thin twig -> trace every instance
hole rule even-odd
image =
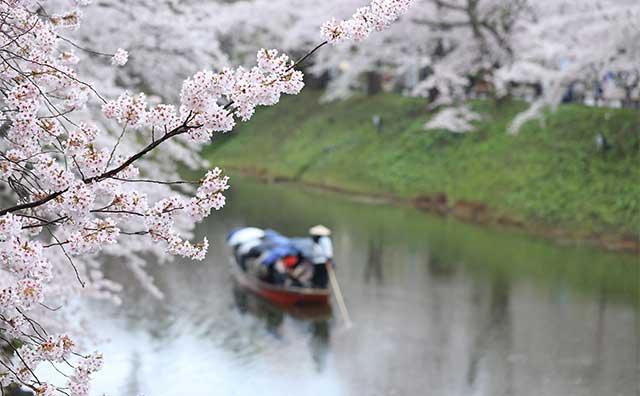
[[[12,349],[22,362],[24,365],[31,373],[36,380],[38,384],[42,384],[31,368],[26,362],[21,355],[18,350],[11,342],[4,338],[4,337],[0,336],[0,340],[2,340],[9,345],[11,349]]]
[[[77,279],[83,288],[85,287],[85,283],[81,278],[77,268],[74,263],[70,256],[66,251],[66,250],[63,245],[69,243],[69,241],[61,242],[60,241],[56,236],[50,229],[47,225],[46,227],[47,231],[49,232],[51,236],[55,239],[57,243],[70,263],[75,273]],[[43,246],[43,248],[52,246],[54,245],[50,245],[48,246]]]
[[[56,37],[66,42],[76,48],[88,53],[99,56],[112,57],[113,57],[113,54],[110,54],[97,51],[93,50],[83,47],[64,37],[59,35]]]
[[[128,179],[116,177],[110,177],[112,179],[124,182],[143,183],[150,183],[167,185],[184,184],[201,184],[197,181],[180,180],[176,181],[162,181],[150,179]]]
[[[104,170],[106,171],[109,167],[119,145],[123,137],[126,132],[127,127],[127,123],[126,122],[111,152],[106,165],[105,166]]]

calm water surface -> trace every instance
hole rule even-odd
[[[113,334],[111,342],[101,347],[106,355],[106,367],[96,379],[95,394],[164,396],[193,395],[407,395],[462,396],[473,395],[634,396],[639,392],[638,265],[636,256],[607,253],[585,247],[563,247],[543,241],[470,226],[406,209],[360,203],[324,192],[301,191],[290,185],[265,185],[235,178],[227,207],[198,228],[198,234],[208,236],[213,248],[204,263],[180,262],[163,266],[149,265],[166,297],[162,302],[139,290],[136,281],[118,265],[112,264],[111,275],[128,286],[122,308],[98,303],[90,307],[102,334]],[[355,326],[347,331],[336,312],[284,312],[234,288],[227,269],[228,260],[223,238],[234,226],[251,225],[274,228],[288,235],[303,235],[308,226],[319,222],[333,228],[338,274]]]

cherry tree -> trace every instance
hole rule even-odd
[[[101,20],[100,24],[83,24],[65,35],[65,44],[74,50],[80,61],[76,66],[78,74],[92,77],[92,86],[105,97],[117,97],[124,88],[136,87],[145,91],[149,107],[162,102],[171,102],[179,100],[180,86],[182,78],[206,67],[221,69],[229,64],[224,54],[220,51],[215,33],[205,21],[210,21],[216,10],[217,3],[210,2],[182,1],[179,6],[174,2],[160,2],[143,0],[99,2],[83,10],[83,19],[90,21]],[[209,166],[200,156],[197,143],[186,140],[172,139],[155,148],[137,166],[146,178],[156,180],[180,180],[179,169],[185,167],[195,170]],[[144,268],[147,262],[152,260],[160,262],[171,260],[158,245],[149,241],[134,238],[122,240],[118,245],[105,247],[102,255],[95,256],[94,260],[117,257],[114,261],[129,268],[139,280],[141,285],[158,297],[162,296],[161,291],[156,288]],[[120,139],[119,151],[128,157],[141,150],[145,144],[136,134],[125,134],[120,136],[121,129],[116,121],[102,116],[100,106],[87,106],[83,111],[105,132],[100,136],[103,146],[111,147]],[[175,184],[148,183],[145,187],[147,198],[155,202],[165,196],[194,192],[192,183]],[[126,47],[132,55],[128,60],[127,67],[114,67],[105,55],[89,49],[115,50],[114,42]],[[189,237],[195,223],[178,218],[176,227],[182,235]],[[117,300],[117,296],[104,295]]]
[[[570,85],[576,82],[583,82],[594,91],[594,83],[600,82],[606,74],[611,73],[618,75],[626,89],[629,97],[637,95],[638,81],[636,77],[640,72],[640,50],[637,43],[640,38],[640,3],[633,0],[617,0],[553,1],[549,0],[537,2],[535,10],[536,16],[535,20],[522,26],[516,38],[517,45],[513,50],[518,54],[513,63],[503,68],[498,72],[497,79],[502,88],[514,83],[539,83],[542,87],[542,96],[533,102],[529,109],[518,116],[510,127],[510,133],[516,133],[525,122],[538,115],[546,107],[554,108],[559,104]]]
[[[190,149],[209,142],[214,134],[231,131],[238,121],[249,121],[257,106],[275,105],[282,94],[298,94],[303,87],[303,75],[296,67],[324,46],[365,40],[373,31],[382,31],[408,9],[412,0],[374,0],[344,21],[329,20],[321,29],[322,42],[295,62],[277,50],[259,49],[255,66],[200,71],[183,81],[177,105],[161,103],[143,93],[115,92],[116,84],[108,84],[109,95],[102,94],[97,83],[83,79],[80,53],[102,57],[114,67],[124,67],[130,55],[121,47],[110,53],[92,50],[84,45],[93,43],[91,29],[79,31],[86,36],[80,43],[71,38],[80,25],[88,0],[38,2],[34,0],[5,0],[0,3],[0,41],[2,108],[0,155],[0,180],[6,195],[0,215],[0,339],[9,353],[0,360],[0,390],[13,383],[28,387],[39,395],[87,395],[91,375],[102,366],[102,355],[83,351],[77,332],[63,307],[80,297],[116,298],[119,286],[105,277],[101,270],[100,255],[151,250],[162,256],[181,256],[202,261],[208,248],[208,240],[192,242],[183,225],[201,221],[224,205],[229,180],[219,168],[212,168],[198,181],[157,179],[147,161],[159,149],[187,157]],[[66,384],[50,384],[37,378],[36,368],[47,361],[67,377]],[[127,259],[139,258],[130,268],[153,291],[140,256],[127,254]],[[136,3],[137,9],[123,2],[114,4],[115,15],[153,7],[145,2]],[[195,29],[177,40],[188,40],[189,33],[200,39],[203,30]],[[142,75],[138,85],[151,85],[154,80]],[[192,185],[179,193],[167,187]],[[176,45],[171,50],[176,59],[181,53]]]
[[[333,51],[320,53],[307,70],[318,77],[330,76],[323,100],[344,99],[368,84],[384,84],[389,89],[400,89],[409,95],[429,98],[429,109],[458,104],[483,87],[487,96],[498,97],[500,93],[495,88],[494,76],[497,69],[510,64],[514,58],[513,40],[517,26],[522,21],[533,16],[528,0],[417,0],[411,14],[404,16],[402,22],[359,45],[343,45]],[[312,32],[322,19],[317,16],[337,14],[348,15],[351,10],[361,4],[363,0],[305,1],[310,7],[302,7],[299,0],[254,0],[228,5],[222,9],[224,23],[219,27],[222,35],[233,32],[242,15],[256,15],[255,19],[243,20],[243,33],[233,35],[231,59],[251,52],[255,46],[262,45],[260,37],[281,41],[288,51],[294,52],[306,47],[315,39],[307,32]],[[438,116],[427,128],[444,127],[463,132],[474,130],[470,122],[479,117],[467,107],[459,106]],[[260,22],[263,15],[274,16],[280,22],[265,28]]]
[[[114,43],[132,53],[126,68],[100,68],[106,63],[93,61],[100,58],[89,56],[78,65],[78,71],[84,75],[97,76],[114,84],[142,89],[148,94],[158,95],[165,100],[176,101],[179,97],[180,84],[184,77],[204,68],[220,69],[230,65],[230,61],[221,47],[222,43],[216,26],[218,22],[217,11],[223,6],[217,2],[207,2],[192,0],[158,2],[154,0],[115,0],[97,2],[83,10],[83,20],[100,21],[100,24],[82,24],[68,36],[84,48],[114,50]],[[255,62],[256,48],[253,52],[250,62]],[[110,87],[99,86],[102,92]],[[265,47],[274,42],[265,42]]]
[[[221,9],[220,23],[216,26],[226,43],[230,58],[247,62],[243,54],[250,54],[270,39],[282,43],[283,48],[292,53],[297,53],[313,44],[316,40],[314,33],[323,21],[333,15],[348,16],[358,7],[364,4],[363,0],[330,1],[310,0],[253,0],[229,4]],[[385,70],[395,71],[398,62],[409,62],[429,52],[433,45],[426,33],[426,29],[411,23],[406,17],[403,21],[357,45],[346,43],[337,47],[332,51],[319,53],[306,70],[318,77],[330,74],[329,85],[325,92],[325,100],[346,98],[361,86],[360,81],[363,75],[372,72],[379,73]],[[411,14],[426,14],[430,11],[424,8],[425,0],[417,0]],[[262,22],[264,16],[275,19],[276,23],[265,26]],[[244,15],[251,15],[247,19]]]
[[[622,97],[628,103],[638,94],[639,52],[636,43],[640,36],[640,3],[632,0],[576,0],[516,1],[511,2],[468,0],[455,2],[434,0],[436,4],[453,16],[425,22],[443,27],[444,35],[453,46],[433,65],[434,73],[415,86],[414,93],[424,94],[435,88],[441,94],[434,104],[459,101],[469,98],[469,77],[475,77],[473,82],[482,81],[489,95],[498,98],[511,95],[513,87],[538,86],[540,96],[535,98],[527,110],[517,115],[509,128],[509,133],[517,133],[525,122],[541,114],[542,109],[556,107],[573,84],[581,83],[593,92],[607,74],[611,76],[604,88],[621,87],[624,91]],[[477,118],[464,107],[460,107],[454,111],[447,111],[427,125],[462,131],[471,130],[465,120]]]
[[[389,89],[402,89],[406,94],[429,98],[429,109],[453,106],[427,126],[449,127],[459,131],[471,131],[469,121],[478,118],[464,103],[470,98],[481,96],[495,99],[516,96],[532,101],[530,108],[516,118],[510,128],[512,132],[519,130],[523,123],[540,113],[546,107],[555,108],[572,84],[580,83],[591,91],[601,84],[605,95],[616,94],[622,101],[629,103],[638,97],[638,47],[635,43],[640,33],[638,13],[640,3],[633,0],[416,0],[414,9],[398,24],[360,45],[344,45],[333,51],[320,53],[307,70],[317,76],[330,76],[324,99],[342,99],[361,89],[370,74],[380,75]],[[231,58],[235,59],[251,53],[263,37],[281,42],[288,51],[294,52],[307,47],[315,38],[310,34],[319,23],[319,16],[349,14],[350,10],[361,4],[361,0],[308,1],[292,0],[253,0],[230,4],[221,8],[223,23],[219,28],[222,37],[230,36],[242,15],[255,15],[245,21],[239,34],[228,40]],[[280,22],[267,27],[260,23],[265,14]],[[468,121],[461,122],[460,115]]]
[[[357,46],[344,46],[335,51],[319,54],[309,71],[319,75],[330,71],[334,77],[327,95],[336,96],[336,91],[343,92],[345,96],[357,86],[363,74],[370,72],[386,73],[396,80],[400,79],[412,69],[416,70],[430,68],[429,78],[419,78],[418,85],[409,87],[412,94],[423,95],[433,86],[439,86],[444,99],[460,87],[469,86],[468,77],[510,62],[513,53],[511,39],[516,24],[522,19],[531,17],[530,6],[527,0],[417,0],[412,13],[403,18],[403,22]],[[238,53],[251,53],[252,46],[261,45],[260,37],[281,40],[287,50],[294,51],[309,45],[314,39],[308,34],[322,20],[319,16],[337,14],[348,15],[352,9],[362,4],[362,0],[335,1],[305,1],[311,7],[302,7],[299,0],[252,0],[228,5],[222,19],[228,21],[220,27],[222,32],[231,31],[243,14],[256,15],[255,19],[244,20],[243,27],[244,34],[234,35]],[[260,22],[262,15],[278,18],[284,24],[275,24],[265,31]]]

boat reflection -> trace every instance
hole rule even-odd
[[[308,345],[317,372],[321,373],[327,365],[327,358],[330,348],[331,323],[332,315],[331,305],[327,304],[314,305],[290,306],[275,304],[259,297],[235,283],[232,290],[235,307],[241,315],[250,315],[263,323],[265,330],[278,340],[282,340],[285,336],[284,328],[285,320],[289,318],[296,322],[296,327],[301,333],[310,335]]]

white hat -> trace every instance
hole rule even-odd
[[[330,236],[332,231],[328,228],[322,225],[318,225],[311,227],[309,230],[309,234],[313,236]]]

